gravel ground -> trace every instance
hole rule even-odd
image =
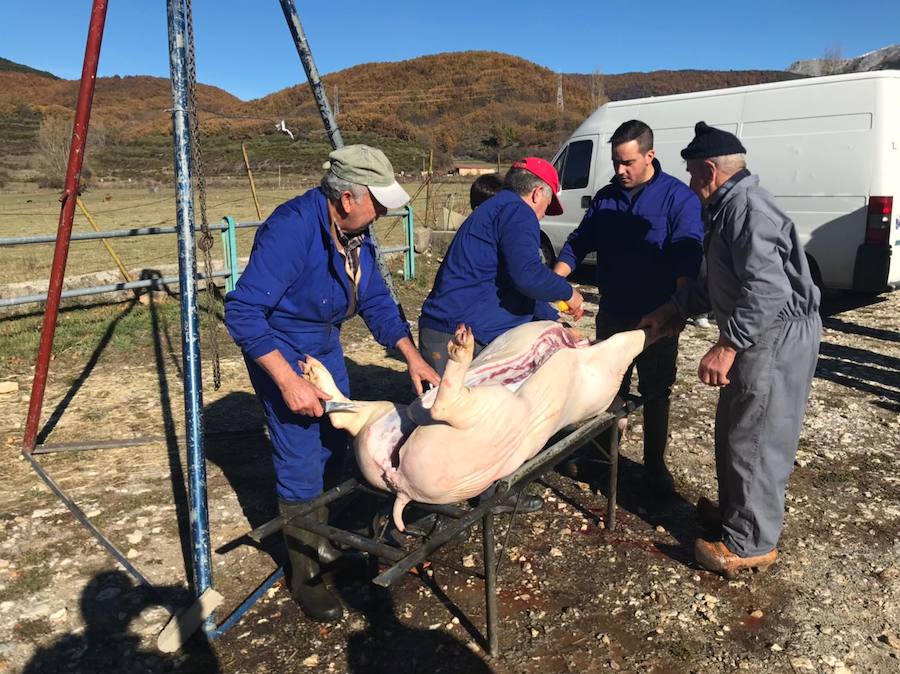
[[[716,332],[690,325],[683,334],[671,424],[670,459],[680,495],[662,504],[644,492],[640,478],[641,424],[637,414],[624,441],[620,469],[618,525],[614,533],[605,530],[605,478],[577,483],[552,473],[529,488],[546,498],[542,511],[517,517],[506,541],[507,516],[498,519],[497,542],[504,542],[499,592],[501,657],[487,658],[483,650],[484,603],[481,582],[440,565],[404,579],[388,591],[377,590],[358,569],[335,577],[348,613],[339,625],[321,626],[306,622],[281,585],[274,586],[224,637],[211,643],[195,640],[174,657],[155,651],[155,636],[169,618],[165,607],[186,602],[187,515],[183,445],[173,438],[183,429],[179,361],[168,346],[126,363],[100,358],[84,377],[85,364],[54,363],[44,418],[56,410],[48,442],[145,436],[169,438],[141,446],[45,455],[38,461],[156,587],[155,594],[140,590],[73,518],[18,455],[30,381],[28,370],[0,377],[18,384],[18,390],[0,395],[0,430],[8,455],[0,477],[0,672],[126,671],[247,672],[590,672],[608,669],[633,672],[880,672],[900,670],[900,477],[897,470],[900,445],[900,292],[866,304],[839,297],[829,302],[820,358],[795,469],[788,490],[786,524],[778,563],[768,571],[729,582],[697,568],[692,562],[693,504],[700,495],[715,495],[712,435],[715,392],[697,381],[696,366]],[[242,534],[273,516],[272,477],[260,416],[239,359],[223,362],[224,389],[205,393],[209,464],[209,497],[215,582],[226,598],[223,613],[235,607],[281,560],[278,540],[260,548],[246,544]],[[345,343],[357,398],[409,399],[408,382],[401,363],[386,356],[357,323],[345,332]],[[478,531],[441,552],[463,570],[481,565]],[[421,303],[421,291],[413,289],[407,307]],[[369,517],[372,506],[362,505],[353,514]]]

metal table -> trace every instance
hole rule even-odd
[[[341,545],[375,555],[392,563],[372,581],[382,587],[388,587],[411,570],[427,561],[482,578],[485,590],[487,643],[491,656],[499,655],[496,588],[498,567],[494,533],[494,509],[513,495],[518,496],[529,483],[552,470],[586,443],[593,441],[609,464],[608,498],[606,528],[611,532],[615,527],[619,434],[617,422],[642,405],[640,398],[629,398],[620,406],[563,431],[563,436],[525,463],[513,473],[497,482],[495,492],[488,498],[482,498],[476,507],[468,508],[412,502],[414,508],[446,517],[450,521],[424,538],[420,544],[407,551],[381,542],[380,537],[369,537],[321,523],[309,516],[318,508],[354,494],[366,493],[393,500],[395,494],[374,489],[357,478],[350,478],[305,504],[304,508],[290,518],[290,524],[324,537]],[[483,552],[483,569],[481,573],[461,568],[434,555],[440,548],[481,521]],[[248,533],[251,539],[258,542],[282,529],[287,520],[280,516]],[[596,441],[597,436],[609,429],[612,437],[608,454]]]

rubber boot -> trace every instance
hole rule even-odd
[[[650,401],[643,406],[644,436],[644,463],[645,479],[649,488],[656,496],[664,498],[671,496],[675,493],[675,486],[674,479],[667,467],[664,458],[667,441],[670,403],[668,399]]]
[[[286,524],[283,533],[291,568],[290,583],[292,596],[309,618],[322,622],[334,622],[342,619],[343,611],[340,601],[325,585],[320,574],[318,553],[321,537],[298,527]],[[290,517],[291,504],[279,503],[281,514]]]
[[[333,564],[342,558],[343,553],[332,545],[329,539],[323,537],[319,537],[319,543],[317,547],[318,561],[323,565],[328,565]],[[316,512],[316,516],[319,523],[327,525],[328,523],[329,511],[327,506],[322,506]]]

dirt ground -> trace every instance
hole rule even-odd
[[[698,382],[695,365],[714,339],[714,330],[689,326],[683,334],[670,435],[670,461],[680,494],[662,503],[644,491],[640,477],[641,423],[635,414],[620,463],[618,526],[613,533],[605,530],[605,478],[581,484],[552,473],[529,488],[546,499],[542,511],[516,517],[503,552],[499,591],[501,656],[485,657],[482,582],[437,564],[422,575],[409,575],[387,591],[374,587],[363,572],[335,577],[347,612],[340,624],[323,626],[306,621],[281,584],[275,586],[229,631],[212,643],[196,639],[177,655],[157,653],[154,639],[168,618],[165,606],[188,602],[185,568],[190,558],[183,419],[177,325],[163,325],[154,343],[138,355],[116,361],[98,353],[86,363],[59,359],[52,365],[43,421],[46,443],[158,436],[149,444],[39,456],[37,461],[158,590],[142,591],[58,501],[18,452],[32,375],[27,366],[0,377],[19,384],[18,392],[0,395],[0,431],[7,457],[0,471],[0,672],[494,672],[498,674],[615,670],[633,672],[883,672],[900,670],[900,420],[900,292],[863,303],[840,297],[829,302],[819,364],[790,489],[780,561],[768,571],[729,582],[697,568],[692,561],[693,504],[700,495],[715,496],[712,435],[715,392]],[[273,476],[260,415],[241,361],[230,351],[222,362],[224,388],[204,391],[214,583],[226,598],[217,618],[223,619],[283,560],[279,539],[254,547],[242,535],[274,516]],[[345,331],[344,342],[356,398],[408,401],[411,390],[401,362],[390,358],[356,322]],[[444,549],[441,555],[464,569],[481,565],[478,531]],[[411,287],[403,301],[410,314],[421,302],[423,289]],[[497,543],[505,542],[509,516],[499,517]],[[593,335],[590,319],[582,320],[587,335]]]

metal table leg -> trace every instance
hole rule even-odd
[[[483,559],[485,578],[485,593],[487,636],[490,656],[495,656],[499,655],[499,647],[497,629],[496,565],[495,552],[495,545],[493,529],[493,514],[489,509],[485,514],[482,521]]]
[[[615,530],[616,518],[617,481],[618,471],[618,462],[620,435],[617,420],[610,429],[609,434],[610,439],[609,454],[609,471],[608,498],[606,527],[609,532]]]

